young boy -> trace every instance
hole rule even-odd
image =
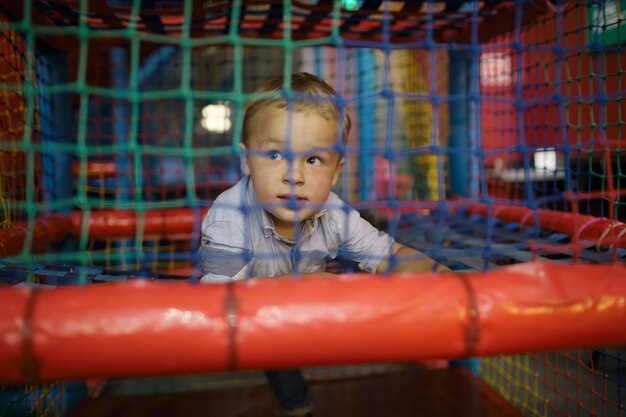
[[[432,271],[436,263],[422,254],[398,243],[389,235],[376,229],[330,190],[338,180],[344,163],[342,151],[347,140],[351,124],[349,115],[337,102],[336,91],[325,82],[308,73],[291,75],[291,97],[277,96],[251,101],[246,107],[243,123],[241,163],[245,177],[217,198],[203,221],[200,254],[200,266],[204,274],[202,281],[238,280],[253,277],[274,277],[325,273],[325,261],[339,255],[357,261],[361,270],[378,273],[412,271]],[[266,373],[285,415],[310,415],[308,391],[299,370]],[[270,79],[257,92],[278,93],[284,90],[283,77]]]

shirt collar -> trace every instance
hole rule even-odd
[[[327,209],[324,209],[302,222],[301,234],[300,235],[301,239],[305,239],[312,235],[315,231],[319,223],[319,218],[327,213]],[[263,230],[265,238],[268,238],[274,235],[278,239],[285,242],[290,244],[294,244],[295,242],[288,239],[276,232],[275,227],[271,218],[267,213],[264,213],[265,217],[267,217],[270,224],[264,225]]]

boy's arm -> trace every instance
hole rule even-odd
[[[431,272],[436,271],[441,272],[450,270],[446,266],[439,264],[430,258],[418,251],[397,242],[394,242],[392,251],[394,252],[389,258],[381,263],[377,268],[376,272],[380,274],[388,272],[390,257],[395,257],[395,264],[391,272]]]
[[[247,243],[246,235],[239,224],[235,221],[213,220],[207,215],[202,225],[202,241],[198,252],[199,258],[199,267],[203,274],[201,281],[212,281],[217,282],[244,279],[248,277],[252,266],[252,254]]]
[[[386,260],[381,263],[376,269],[376,273],[381,274],[388,272],[389,264],[389,258],[395,256],[395,267],[390,271],[396,273],[401,272],[431,272],[435,271],[440,272],[450,271],[449,268],[436,262],[422,253],[412,248],[406,246],[395,241],[392,248],[393,254]],[[301,278],[311,278],[311,275],[322,278],[327,277],[336,276],[335,274],[326,272],[316,272],[314,273],[306,273],[300,274]],[[272,277],[275,279],[294,279],[294,274],[288,274]]]
[[[336,276],[338,275],[328,272],[312,272],[310,273],[301,273],[299,277],[295,277],[295,275],[293,274],[277,275],[270,278],[274,279],[297,279],[301,278],[305,279],[310,278],[326,278]]]

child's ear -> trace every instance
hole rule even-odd
[[[336,170],[334,174],[332,182],[332,186],[335,186],[338,180],[343,168],[344,162],[344,158],[341,158],[336,168]]]
[[[242,143],[240,143],[239,146],[239,152],[240,164],[242,172],[247,176],[250,175],[250,171],[248,163],[247,154],[247,150],[246,146]]]

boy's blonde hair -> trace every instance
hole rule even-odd
[[[340,117],[343,113],[343,141],[347,142],[351,126],[350,116],[345,108],[341,108],[337,103],[337,93],[328,83],[311,74],[304,72],[291,75],[291,91],[297,95],[305,95],[310,97],[295,97],[294,111],[299,111],[305,109],[312,109],[325,119],[330,120],[334,118],[341,127]],[[252,100],[246,104],[243,123],[242,142],[246,147],[249,143],[251,121],[258,112],[273,105],[287,109],[289,104],[285,96],[276,98]],[[267,81],[256,90],[256,93],[281,91],[284,87],[284,75]]]

